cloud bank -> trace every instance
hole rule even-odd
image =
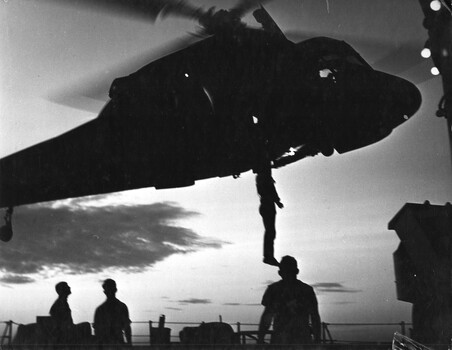
[[[178,302],[183,305],[186,304],[211,304],[211,300],[209,299],[191,298],[189,299],[179,300]]]
[[[244,303],[230,302],[229,302],[221,304],[224,306],[262,306],[262,304],[258,303]]]
[[[329,293],[356,293],[361,292],[361,290],[353,289],[345,287],[342,283],[334,282],[325,282],[321,283],[318,283],[310,285],[317,290],[316,291],[320,292]]]
[[[19,275],[13,274],[5,274],[4,276],[0,277],[0,281],[1,283],[10,284],[24,284],[31,283],[35,281],[33,278],[26,276]]]
[[[35,274],[45,275],[48,271],[61,270],[67,273],[75,274],[96,273],[110,268],[126,271],[139,272],[172,255],[196,251],[208,248],[221,248],[226,242],[201,236],[191,230],[178,225],[179,221],[198,215],[198,213],[187,210],[173,203],[158,203],[146,205],[121,205],[85,206],[80,199],[68,201],[63,205],[36,205],[23,207],[14,214],[13,221],[14,237],[9,243],[0,245],[0,270],[3,274],[0,281],[4,283],[28,283],[34,280],[28,275]]]

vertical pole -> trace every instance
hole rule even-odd
[[[11,319],[9,322],[9,335],[8,346],[11,346],[12,342],[12,332],[13,322]]]
[[[403,321],[400,323],[401,327],[401,334],[405,336],[406,334],[405,322]]]
[[[149,342],[151,346],[152,343],[152,321],[149,321]]]
[[[451,160],[452,158],[452,96],[449,96],[447,100],[446,101],[446,110],[447,116],[446,114],[448,130],[449,139],[449,143],[451,155]],[[452,95],[452,87],[449,92],[449,95]],[[451,167],[452,165],[452,160],[451,162]]]
[[[241,334],[240,336],[241,330],[241,326],[240,322],[237,322],[237,337],[240,344],[241,340]]]
[[[443,2],[440,11],[432,11],[430,4],[431,0],[419,0],[421,8],[425,17],[423,24],[427,30],[429,38],[429,48],[431,51],[431,56],[434,64],[440,71],[442,78],[444,98],[438,111],[437,116],[446,117],[449,140],[450,155],[452,160],[452,56],[452,19],[450,5],[448,6]]]
[[[3,345],[6,338],[6,336],[8,329],[8,322],[5,322],[5,329],[4,329],[2,337],[0,339],[0,346]]]

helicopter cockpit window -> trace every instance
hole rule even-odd
[[[336,54],[329,54],[331,55],[326,55],[321,57],[319,60],[319,65],[322,71],[330,70],[329,71],[333,74],[338,71],[342,70],[344,65],[344,61],[342,57]],[[321,76],[325,74],[321,73]]]
[[[340,56],[337,54],[332,54],[324,56],[320,59],[326,62],[331,62],[339,60],[341,60],[341,56]]]
[[[359,60],[358,59],[358,58],[354,56],[349,55],[347,56],[346,57],[346,61],[350,63],[363,66],[364,64]]]
[[[351,64],[363,66],[368,67],[368,65],[361,57],[350,54],[344,55],[344,56],[337,54],[331,54],[320,57],[320,61],[323,62],[328,65],[337,66],[341,66],[346,62]]]

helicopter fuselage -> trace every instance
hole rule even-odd
[[[328,156],[335,150],[342,153],[369,145],[382,139],[418,110],[421,100],[418,89],[406,80],[374,70],[345,42],[327,38],[315,38],[296,44],[278,35],[255,29],[245,28],[236,31],[216,34],[180,51],[175,52],[149,64],[129,76],[115,79],[110,90],[110,100],[96,119],[55,138],[9,156],[0,160],[0,207],[9,206],[147,187],[170,188],[191,185],[197,180],[214,177],[236,175],[259,167],[261,162],[268,160],[277,167],[320,152]]]

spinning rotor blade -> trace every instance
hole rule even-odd
[[[179,38],[155,49],[150,50],[118,64],[107,68],[96,74],[91,74],[85,78],[82,78],[70,85],[49,93],[46,98],[52,102],[78,109],[96,113],[100,110],[99,106],[101,102],[105,103],[109,99],[108,94],[112,81],[116,78],[128,75],[136,71],[147,64],[173,52],[180,50],[202,39],[192,35]]]
[[[232,14],[233,13],[236,17],[241,18],[247,13],[252,10],[266,3],[272,1],[270,0],[240,0],[238,4],[229,10]]]
[[[201,38],[190,36],[178,39],[158,49],[146,52],[118,65],[106,69],[102,72],[82,79],[75,83],[48,94],[47,99],[55,103],[92,112],[99,112],[99,103],[108,101],[108,91],[113,80],[118,77],[124,76],[161,57],[190,45]],[[216,11],[205,11],[200,7],[196,7],[183,0],[66,0],[57,0],[58,4],[96,9],[115,14],[126,15],[154,20],[160,15],[164,16],[173,15],[199,20],[210,16],[214,17]],[[239,19],[251,10],[270,0],[241,0],[231,10],[227,11],[232,17]]]
[[[166,16],[170,15],[182,17],[199,21],[204,16],[210,16],[216,12],[209,12],[200,7],[193,6],[185,0],[75,0],[44,0],[51,1],[57,4],[80,8],[95,9],[123,16],[130,16],[136,18],[140,18],[155,21],[159,15]],[[249,11],[270,0],[241,0],[238,4],[228,11],[236,18],[241,18]]]
[[[432,77],[427,69],[418,69],[414,73],[413,70],[417,66],[426,64],[426,60],[422,58],[420,54],[423,44],[414,42],[408,42],[396,45],[396,44],[379,40],[369,39],[365,39],[353,36],[337,36],[336,39],[343,40],[349,44],[375,69],[397,75],[402,75],[413,83],[418,84],[424,82]],[[304,33],[296,31],[288,31],[284,33],[289,39],[297,43],[319,35],[313,35],[313,33]],[[328,33],[323,36],[334,37]],[[378,57],[373,61],[369,57]]]
[[[200,8],[195,7],[182,0],[75,0],[46,0],[62,5],[80,8],[95,9],[123,16],[130,16],[136,18],[140,18],[154,21],[159,15],[172,15],[190,18],[191,19],[198,19],[205,12]]]

